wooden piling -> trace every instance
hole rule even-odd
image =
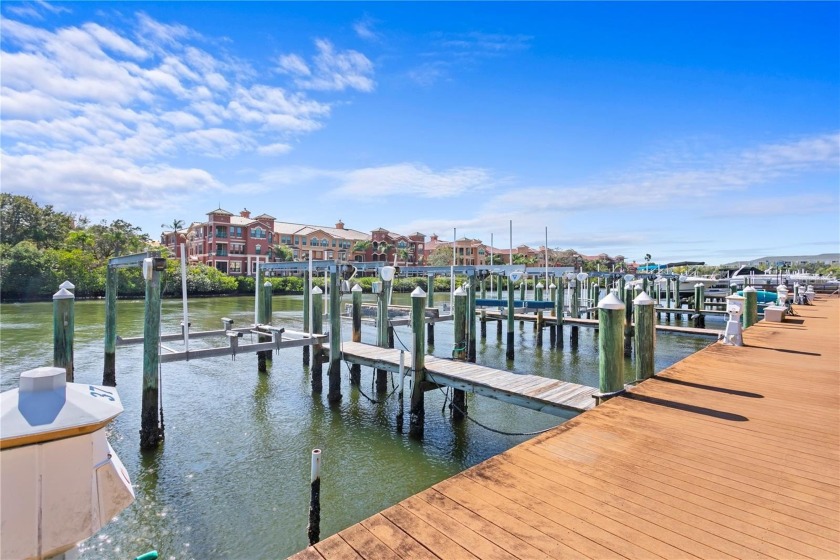
[[[482,308],[480,311],[480,336],[482,340],[486,340],[486,309]]]
[[[671,281],[668,277],[665,280],[665,308],[672,308],[671,299]],[[665,316],[666,322],[670,322],[670,313],[666,311]]]
[[[62,288],[53,295],[53,337],[54,355],[53,366],[65,369],[67,382],[74,382],[74,308],[75,296],[69,290]]]
[[[475,364],[476,358],[476,342],[477,338],[476,333],[476,276],[468,276],[467,301],[467,313],[466,317],[467,331],[467,360]]]
[[[361,327],[362,289],[359,284],[355,284],[351,290],[352,296],[352,342],[361,342]]]
[[[382,288],[378,295],[377,304],[377,346],[384,348],[392,347],[389,341],[389,326],[388,305],[392,281],[381,280]],[[387,370],[381,369],[376,369],[375,381],[376,391],[384,394],[387,390],[387,381],[388,377]]]
[[[513,283],[508,277],[507,328],[506,355],[507,360],[513,360],[515,352],[514,351],[514,288]]]
[[[272,286],[270,282],[266,281],[262,286],[260,291],[258,311],[257,323],[261,325],[269,325],[271,321],[271,300]],[[267,373],[267,362],[272,351],[267,351],[261,351],[257,352],[258,370],[259,373]],[[265,335],[258,335],[258,342],[262,343],[270,341],[270,337]]]
[[[742,316],[742,324],[745,329],[753,325],[758,321],[757,314],[757,290],[751,286],[746,286],[743,291],[743,297],[745,298],[744,309]]]
[[[467,336],[467,324],[466,320],[467,310],[467,293],[459,286],[454,293],[453,318],[453,327],[454,333],[452,359],[465,361],[467,356],[467,347],[468,343]]]
[[[312,392],[318,394],[322,393],[323,387],[322,383],[323,363],[323,348],[321,344],[314,344],[312,351],[313,355],[311,371],[311,376]],[[323,292],[319,287],[315,286],[311,291],[312,309],[312,334],[323,334]]]
[[[341,390],[341,322],[340,309],[341,295],[338,283],[338,274],[336,267],[332,267],[329,276],[330,285],[329,298],[330,333],[329,365],[328,376],[329,382],[327,399],[329,403],[337,403],[342,399]]]
[[[140,448],[144,450],[155,449],[164,438],[163,425],[159,421],[159,351],[160,335],[161,295],[160,270],[151,270],[150,278],[146,278],[145,289],[143,374],[143,385],[141,411]]]
[[[428,274],[427,279],[426,305],[429,309],[434,307],[434,274]],[[427,345],[430,347],[434,347],[435,341],[435,335],[434,322],[427,323]]]
[[[635,340],[636,353],[635,358],[636,380],[642,380],[652,377],[654,373],[655,331],[655,318],[654,314],[655,302],[646,292],[642,292],[633,301],[634,306]]]
[[[599,357],[599,389],[602,395],[602,399],[606,399],[623,390],[624,386],[624,367],[623,344],[626,306],[611,292],[599,303],[599,335],[598,339]]]
[[[310,304],[309,275],[309,271],[304,271],[303,276],[303,332],[309,333],[310,325]],[[303,365],[306,366],[310,364],[310,346],[304,345],[302,351]]]
[[[469,301],[470,297],[468,292],[459,287],[454,293],[453,317],[454,323],[454,346],[452,355],[453,359],[465,361],[469,358]],[[463,390],[454,389],[453,400],[450,407],[452,416],[454,420],[460,420],[464,418],[465,402],[465,394]]]
[[[106,273],[105,302],[105,325],[104,352],[103,385],[112,387],[116,386],[116,324],[117,312],[116,305],[117,301],[118,279],[118,272],[116,268],[112,266],[107,266]]]
[[[556,325],[551,323],[548,327],[550,340],[549,347],[553,349],[556,345]],[[549,286],[549,301],[556,302],[556,286],[553,281]],[[550,315],[552,317],[556,317],[556,304],[551,308]]]
[[[574,279],[571,284],[572,290],[571,314],[573,318],[578,319],[580,316],[580,306],[581,284],[580,280]],[[570,340],[572,348],[577,348],[579,336],[579,326],[572,326]]]
[[[632,303],[634,296],[632,286],[626,285],[623,295],[623,301],[625,313],[624,332],[624,357],[630,357],[632,352],[632,341],[633,337],[632,320]]]
[[[564,345],[563,325],[565,309],[565,288],[562,276],[559,280],[556,295],[555,306],[555,310],[557,326],[556,346],[562,349]]]
[[[418,439],[422,439],[424,431],[424,418],[425,414],[424,403],[425,359],[425,348],[423,332],[423,327],[425,320],[425,293],[419,286],[411,293],[412,303],[411,321],[412,327],[413,348],[412,362],[413,382],[411,388],[410,414],[409,425],[409,436]]]
[[[702,312],[705,308],[705,287],[701,282],[694,285],[694,309],[695,313],[693,325],[696,328],[704,328],[705,324],[704,316]]]
[[[537,311],[537,315],[535,323],[536,329],[536,342],[535,340],[536,347],[542,347],[543,343],[543,311],[544,310],[540,309]]]
[[[313,449],[311,459],[310,496],[309,521],[308,530],[308,538],[310,546],[317,544],[320,539],[320,510],[321,512],[320,499],[321,471],[321,449]]]

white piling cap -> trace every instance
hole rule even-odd
[[[698,282],[699,283],[696,283],[694,287],[696,288],[699,287],[704,287],[706,286],[702,283]]]
[[[263,286],[266,287],[271,287],[272,285],[273,284],[269,281],[266,281]]]
[[[540,282],[534,287],[537,288],[544,288],[544,284],[543,286],[542,282]]]
[[[75,297],[73,293],[64,288],[62,288],[53,295],[53,300],[68,299],[74,299]]]
[[[748,287],[744,288],[743,292],[755,292],[757,291],[754,287],[750,286],[746,286]]]
[[[71,290],[75,289],[75,285],[73,284],[68,280],[65,280],[59,287],[60,289],[64,289]]]
[[[454,295],[457,296],[465,296],[467,295],[465,290],[461,287],[460,286],[454,291]]]
[[[352,292],[361,292],[363,291],[362,287],[358,284],[354,284],[354,285],[351,289]]]
[[[95,386],[85,383],[67,383],[65,368],[41,367],[21,373],[19,388],[3,392],[0,396],[0,421],[3,427],[3,447],[13,447],[25,444],[42,442],[79,434],[78,428],[94,425],[104,425],[123,410],[116,389]]]
[[[556,289],[556,285],[552,282],[549,286],[549,289]]]
[[[411,294],[412,299],[413,298],[426,297],[426,293],[423,289],[418,286],[414,290]]]
[[[617,298],[615,294],[610,293],[600,301],[598,305],[598,309],[610,310],[614,310],[625,309],[625,305]]]
[[[654,305],[655,301],[645,292],[641,292],[633,301],[633,305]]]
[[[726,296],[725,299],[728,300],[741,301],[745,300],[745,298],[736,294],[731,294],[733,295]]]
[[[311,293],[314,295],[318,295],[323,293],[321,289],[317,286],[313,287],[313,288]]]

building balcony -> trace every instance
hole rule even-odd
[[[228,256],[228,252],[226,251],[219,251],[217,250],[214,254],[215,256],[220,257],[224,257]]]

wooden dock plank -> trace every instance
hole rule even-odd
[[[358,557],[349,542],[361,547],[373,535],[372,550],[387,544],[388,535],[396,534],[442,558],[502,556],[564,558],[840,558],[840,300],[821,296],[813,307],[797,306],[801,324],[759,323],[744,332],[745,347],[710,346],[670,367],[618,397],[400,503],[379,516],[392,526],[377,534],[364,522],[367,533],[340,534],[319,544],[316,551],[325,558]],[[569,404],[590,398],[595,389],[529,380],[508,372],[499,372],[500,384],[523,391],[522,398],[557,397]],[[480,379],[489,384],[493,374]]]
[[[565,416],[591,409],[594,405],[594,399],[578,398],[583,393],[594,393],[596,389],[572,383],[534,375],[514,373],[465,362],[428,356],[425,363],[428,380],[432,382],[461,389],[551,413]],[[362,343],[344,342],[342,346],[343,357],[348,361],[392,371],[398,368],[399,351],[395,349],[381,348]],[[549,394],[549,390],[557,389],[556,393]],[[574,406],[570,406],[568,402],[575,402]]]
[[[379,513],[361,522],[361,524],[366,528],[382,542],[386,544],[389,548],[397,553],[400,557],[421,560],[436,560],[438,557],[432,553],[426,548],[410,537],[401,529]]]

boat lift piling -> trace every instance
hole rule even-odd
[[[53,366],[61,368],[65,370],[67,382],[74,382],[74,307],[75,297],[73,293],[66,288],[62,287],[53,296]],[[63,285],[70,283],[66,281]]]

